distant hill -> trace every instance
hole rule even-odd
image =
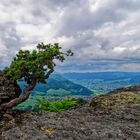
[[[54,74],[48,79],[47,84],[37,84],[33,92],[32,93],[33,96],[37,95],[42,96],[63,96],[67,95],[72,96],[89,96],[94,93],[85,87],[81,85],[76,84],[57,74]],[[20,82],[21,87],[23,88],[24,84],[23,82]]]
[[[106,93],[112,90],[117,88],[129,86],[137,84],[140,84],[140,72],[96,72],[92,73],[65,73],[61,75],[75,83],[81,84],[82,85],[93,91],[98,93],[99,91],[100,93],[102,92]]]
[[[112,80],[117,80],[129,78],[133,79],[133,83],[134,81],[139,82],[140,82],[140,72],[95,72],[91,73],[65,73],[61,75],[69,79],[78,79],[76,80],[85,79],[97,79]]]
[[[36,101],[36,97],[39,97],[48,99],[50,101],[59,100],[67,98],[67,97],[72,98],[81,98],[88,99],[88,101],[91,97],[91,95],[94,96],[94,92],[83,86],[78,84],[76,84],[57,74],[54,74],[50,76],[50,77],[46,82],[48,83],[44,84],[40,84],[38,83],[33,91],[31,91],[31,94],[28,100],[27,101],[22,103],[15,108],[22,109],[30,110],[35,103]],[[19,82],[20,86],[22,89],[26,86],[24,82]]]

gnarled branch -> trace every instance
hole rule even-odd
[[[29,98],[30,92],[35,86],[36,84],[36,80],[35,79],[31,79],[31,83],[23,90],[23,95],[18,97],[19,98],[12,99],[10,102],[6,103],[0,105],[0,110],[6,110],[7,108],[11,108],[18,105],[19,104],[23,102]]]

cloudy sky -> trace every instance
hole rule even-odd
[[[0,0],[0,69],[10,64],[11,58],[16,54],[19,49],[28,49],[32,50],[37,43],[42,42],[49,43],[58,42],[62,46],[64,50],[71,48],[75,53],[74,57],[69,58],[62,64],[58,64],[57,69],[56,67],[57,72],[70,72],[74,71],[78,72],[107,71],[140,71],[140,0]]]

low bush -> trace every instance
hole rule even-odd
[[[86,101],[82,99],[75,99],[69,98],[64,100],[50,101],[47,100],[43,98],[39,97],[37,97],[36,100],[36,102],[34,106],[33,107],[33,111],[40,112],[47,112],[45,111],[54,112],[60,112],[71,108],[78,105],[78,104],[82,104],[86,103]]]

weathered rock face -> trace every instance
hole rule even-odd
[[[129,92],[121,91],[121,92],[109,94],[110,95],[99,96],[96,98],[94,98],[90,104],[86,104],[73,109],[58,113],[47,112],[45,113],[39,113],[23,111],[16,111],[12,113],[13,118],[5,117],[0,122],[0,140],[59,140],[140,140],[140,94]]]
[[[20,93],[21,93],[21,89],[20,88],[17,84],[18,83],[13,83],[13,82],[7,79],[1,74],[0,77],[0,104],[7,102],[8,102],[12,99],[19,97]]]

